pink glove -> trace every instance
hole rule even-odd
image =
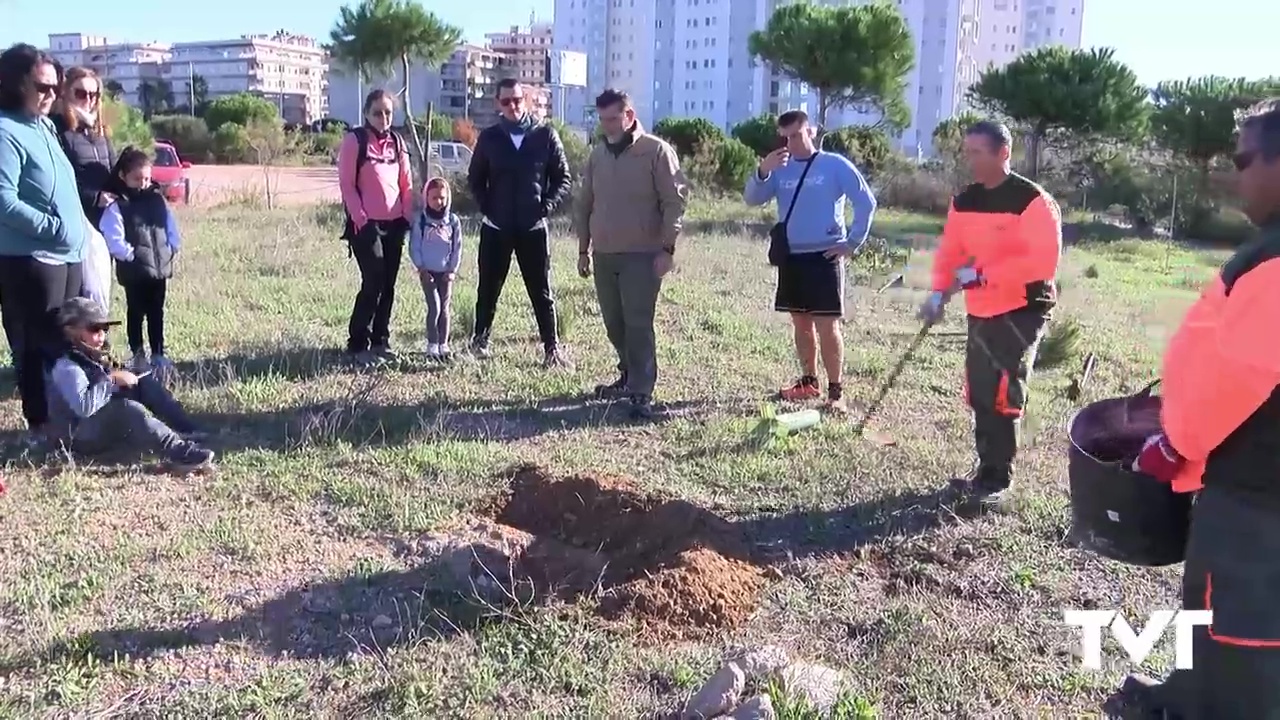
[[[1174,477],[1186,462],[1173,448],[1165,434],[1161,433],[1148,438],[1133,465],[1131,470],[1148,475],[1162,482],[1172,482]]]

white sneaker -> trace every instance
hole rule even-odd
[[[441,354],[441,349],[439,345],[434,343],[429,343],[427,347],[427,355],[432,358],[438,358]]]

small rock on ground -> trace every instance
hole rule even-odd
[[[687,703],[681,717],[685,720],[705,720],[719,716],[734,709],[745,686],[746,677],[741,667],[736,663],[731,662],[722,666]]]
[[[789,696],[805,698],[815,709],[824,714],[830,713],[838,700],[845,680],[840,671],[820,665],[796,662],[787,666],[778,673],[778,678],[783,689]]]
[[[770,696],[762,694],[750,698],[742,704],[730,715],[726,717],[732,720],[773,720],[777,717]]]
[[[778,673],[790,663],[788,652],[782,647],[775,645],[766,645],[757,647],[741,649],[730,654],[727,660],[738,663],[749,680],[759,679],[773,676]]]

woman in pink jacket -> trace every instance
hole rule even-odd
[[[340,147],[338,163],[339,184],[347,219],[344,236],[359,267],[361,282],[350,318],[347,351],[356,363],[366,366],[394,358],[390,345],[390,321],[394,300],[394,291],[413,208],[410,161],[403,138],[391,129],[395,103],[394,96],[379,88],[367,95],[364,105],[365,124],[348,132]]]

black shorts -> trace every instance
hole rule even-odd
[[[778,312],[811,314],[817,316],[844,317],[844,290],[845,268],[843,258],[826,258],[823,252],[791,254],[778,269],[778,281],[775,299],[775,308]]]

